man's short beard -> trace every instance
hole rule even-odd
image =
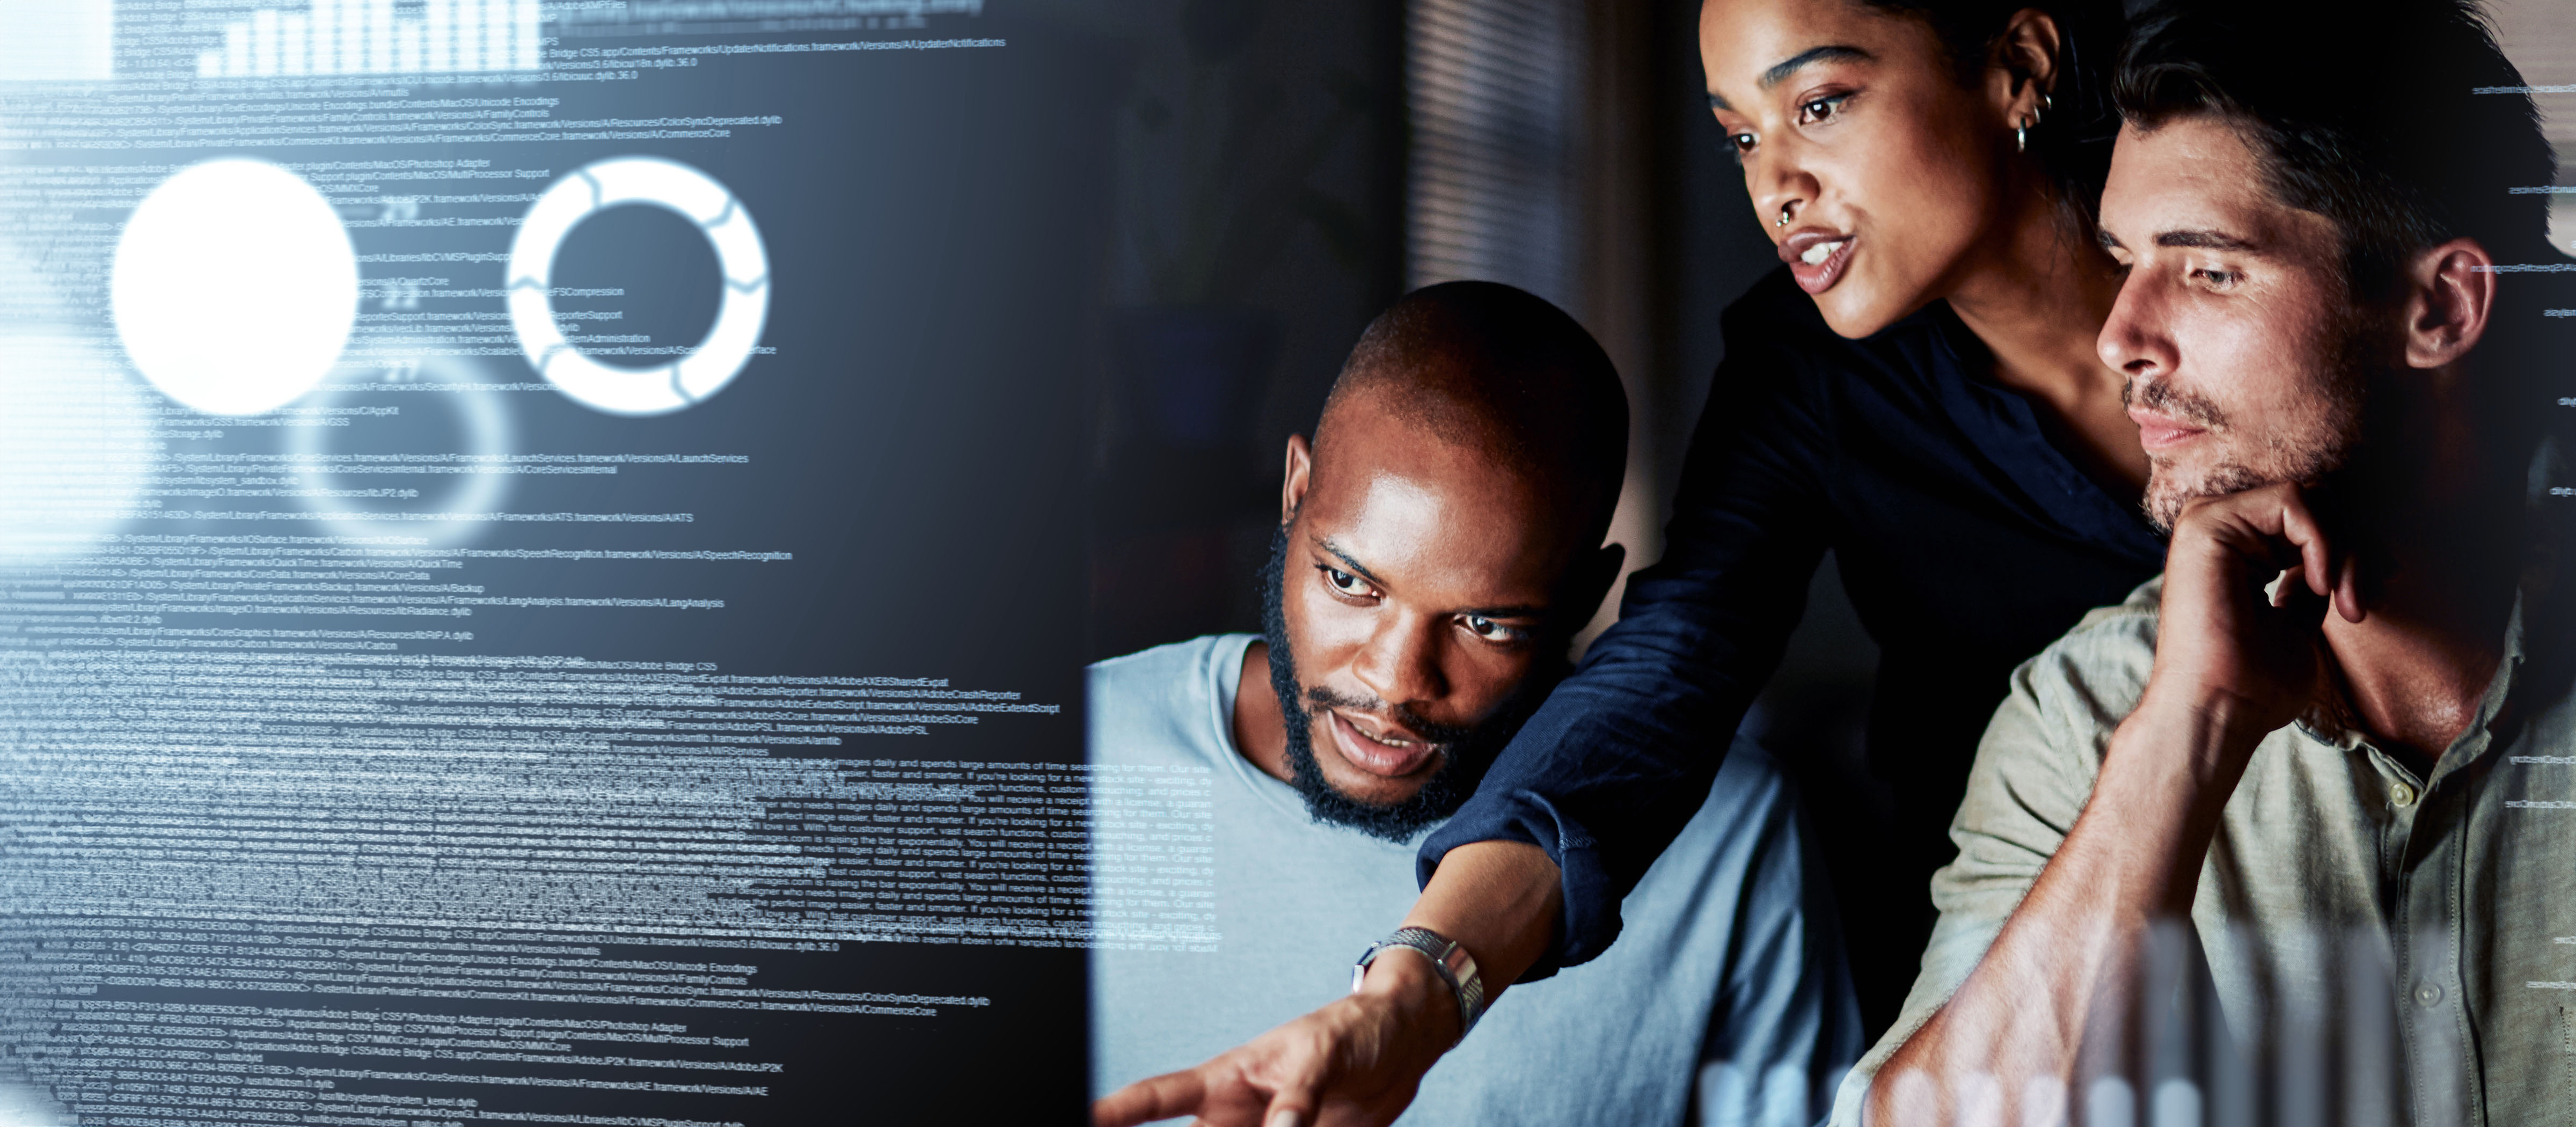
[[[2150,455],[2151,475],[2141,507],[2157,532],[2169,535],[2187,504],[2199,498],[2226,496],[2280,482],[2318,483],[2346,468],[2363,442],[2371,389],[2382,384],[2392,365],[2385,346],[2371,337],[2368,311],[2351,309],[2328,326],[2330,358],[2315,379],[2326,411],[2305,434],[2271,434],[2259,449],[2259,461],[2245,460],[2243,450],[2209,468],[2195,480],[2176,480],[2168,463]],[[2141,387],[2133,380],[2122,389],[2123,406],[2135,402],[2217,436],[2229,433],[2232,421],[2213,402],[2157,381]]]
[[[2232,495],[2268,484],[2273,478],[2232,457],[2219,462],[2196,480],[2178,480],[2167,463],[2150,455],[2151,475],[2142,503],[2149,521],[2159,534],[2170,535],[2183,509],[2194,499]],[[2124,406],[2133,396],[2143,405],[2185,423],[2204,428],[2214,435],[2228,433],[2229,421],[2215,404],[2204,398],[2175,390],[2161,381],[2148,383],[2141,393],[2134,381],[2123,388]],[[2272,447],[2288,452],[2288,443],[2274,442]]]
[[[1467,729],[1431,723],[1395,704],[1396,717],[1416,734],[1439,744],[1440,765],[1414,796],[1386,806],[1362,802],[1334,789],[1321,773],[1313,747],[1314,711],[1327,704],[1374,709],[1380,702],[1352,700],[1323,688],[1308,688],[1299,681],[1284,619],[1284,583],[1291,525],[1274,530],[1270,555],[1261,575],[1262,614],[1271,683],[1281,707],[1292,784],[1316,821],[1349,827],[1392,842],[1405,842],[1454,813],[1470,796],[1499,751],[1571,667],[1561,654],[1549,654],[1491,717]]]

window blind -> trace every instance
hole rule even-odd
[[[1579,308],[1578,214],[1581,93],[1585,79],[1582,0],[1409,0],[1406,88],[1410,129],[1407,242],[1408,282],[1414,287],[1455,279],[1497,280],[1529,290],[1571,311]]]

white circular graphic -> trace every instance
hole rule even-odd
[[[128,219],[115,252],[110,285],[112,316],[127,355],[148,382],[175,401],[200,411],[228,415],[260,414],[291,402],[319,383],[338,359],[354,325],[360,292],[355,251],[336,211],[319,190],[283,167],[257,160],[225,157],[184,168],[153,189]]]
[[[624,415],[656,415],[684,409],[715,394],[736,376],[754,354],[765,320],[769,293],[765,249],[749,214],[723,185],[696,168],[661,158],[634,156],[598,161],[549,187],[529,209],[512,244],[507,283],[512,326],[525,355],[542,376],[570,398],[601,411]],[[686,218],[702,230],[718,257],[724,288],[716,322],[696,349],[671,364],[645,369],[619,368],[599,362],[568,341],[555,322],[549,291],[555,255],[571,229],[601,209],[630,204],[658,206]]]
[[[362,538],[396,538],[425,541],[429,548],[448,548],[472,542],[493,527],[486,516],[504,510],[512,490],[512,456],[517,450],[515,429],[500,394],[488,389],[490,376],[475,359],[427,356],[419,358],[414,378],[427,385],[448,385],[445,393],[417,392],[425,400],[436,394],[456,410],[464,450],[451,462],[421,471],[432,482],[450,479],[422,490],[433,497],[403,511],[371,512],[365,500],[316,496],[302,498],[311,516],[333,535]],[[343,460],[350,452],[330,449],[335,437],[347,437],[335,427],[297,427],[284,429],[282,448],[300,491],[324,492],[403,481],[399,471],[364,453],[358,459],[379,461],[364,477],[351,477]],[[326,391],[315,397],[316,406],[333,404],[342,392]],[[426,412],[406,411],[406,420]]]

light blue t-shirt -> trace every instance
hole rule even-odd
[[[1093,895],[1103,941],[1091,954],[1093,1095],[1139,1079],[1195,1065],[1347,992],[1352,959],[1399,924],[1417,896],[1413,847],[1311,819],[1295,790],[1245,761],[1231,739],[1231,710],[1251,635],[1223,635],[1163,646],[1090,667],[1089,750],[1095,785]],[[1824,896],[1785,781],[1758,747],[1737,740],[1703,807],[1624,903],[1622,937],[1598,959],[1507,991],[1468,1038],[1429,1073],[1402,1127],[1750,1124],[1805,1127],[1823,1116],[1832,1087],[1861,1051],[1858,1019]]]

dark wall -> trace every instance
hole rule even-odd
[[[1130,53],[1119,127],[1119,200],[1108,283],[1115,307],[1095,358],[1103,377],[1092,520],[1092,657],[1103,657],[1206,633],[1259,628],[1254,578],[1277,518],[1279,468],[1288,435],[1309,431],[1342,358],[1372,315],[1400,294],[1402,271],[1402,5],[1355,0],[1111,0],[1064,7]]]

